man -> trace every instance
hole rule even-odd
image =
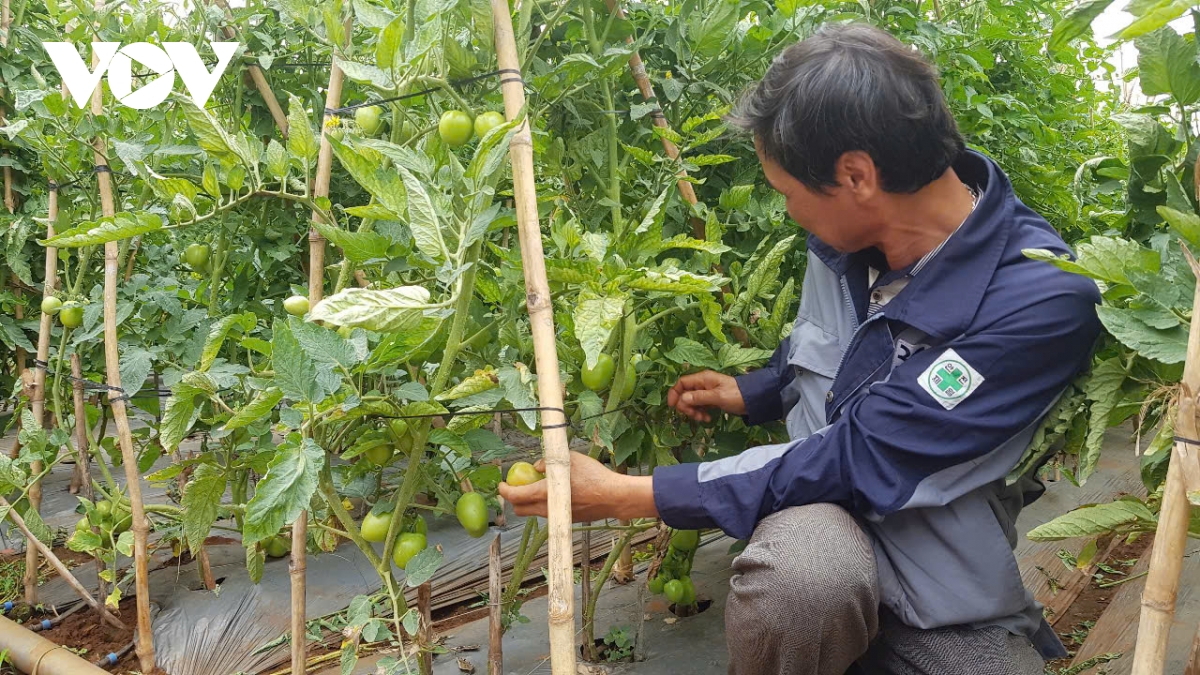
[[[795,329],[763,369],[735,378],[709,371],[685,376],[669,391],[668,403],[693,420],[709,421],[711,409],[744,416],[751,425],[785,418],[791,443],[755,447],[724,460],[658,468],[652,476],[621,476],[583,455],[572,455],[573,510],[578,521],[657,516],[676,528],[717,528],[751,542],[735,560],[726,617],[731,673],[1042,675],[1043,659],[1066,654],[1020,577],[1014,556],[1016,515],[1041,489],[1031,477],[1005,484],[1046,412],[1086,363],[1099,330],[1095,283],[1022,256],[1027,247],[1070,253],[1052,227],[1018,200],[997,164],[967,149],[943,98],[934,68],[916,52],[876,28],[852,25],[826,28],[785,51],[741,105],[735,121],[753,134],[766,179],[786,198],[789,215],[809,233],[807,266]],[[520,514],[545,514],[545,484],[500,490]]]

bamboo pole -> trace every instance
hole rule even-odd
[[[489,548],[489,636],[488,675],[502,675],[503,671],[502,639],[503,635],[502,617],[503,603],[503,594],[501,582],[501,536],[497,534]]]
[[[45,427],[47,419],[45,408],[47,369],[44,364],[48,363],[53,319],[51,315],[41,312],[31,404],[33,418]],[[26,546],[26,566],[24,578],[25,599],[31,604],[37,604],[37,572],[39,564],[37,547]],[[45,252],[43,298],[53,297],[57,286],[57,248],[47,247]],[[48,199],[48,212],[47,239],[54,236],[54,224],[58,216],[58,189],[56,183],[50,187]],[[28,497],[31,508],[40,509],[42,490],[39,479],[29,488]],[[42,462],[32,462],[31,473],[36,476],[42,472]]]
[[[306,647],[304,638],[306,618],[306,582],[307,510],[303,510],[292,526],[292,545],[289,569],[291,585],[292,672],[305,673]],[[314,227],[309,230],[309,299],[311,307],[315,307],[323,299],[325,240]],[[320,144],[316,174],[313,187],[313,197],[328,196],[332,166],[332,147],[324,134],[325,124],[321,123]],[[335,63],[331,67],[329,83],[326,93],[325,109],[339,108],[345,73]],[[344,25],[344,34],[349,40],[352,26],[351,18],[346,18]],[[314,211],[312,221],[322,217]],[[322,119],[327,122],[327,113]]]
[[[1163,675],[1170,629],[1173,620],[1188,532],[1190,506],[1184,484],[1184,463],[1197,461],[1183,442],[1176,442],[1168,468],[1147,581],[1142,595],[1140,619],[1136,642],[1132,675]],[[1189,331],[1188,348],[1175,430],[1181,438],[1196,438],[1196,396],[1200,391],[1200,278],[1198,278],[1193,303],[1193,313]],[[1194,272],[1200,273],[1194,260],[1187,254]]]
[[[88,605],[99,613],[104,621],[115,627],[123,630],[127,627],[115,617],[87,591],[54,553],[43,543],[31,534],[24,520],[4,497],[0,497],[0,509],[5,510],[7,516],[21,531],[32,546],[36,547],[51,565],[55,571]]]
[[[1199,628],[1194,636],[1187,663],[1186,663],[1183,675],[1200,675],[1200,630]]]
[[[518,128],[510,143],[514,193],[529,316],[534,345],[539,404],[543,409],[541,415],[548,498],[549,589],[548,602],[551,668],[553,675],[570,675],[576,671],[570,459],[556,346],[552,299],[547,281],[538,212],[530,127],[527,119]],[[502,76],[501,84],[507,120],[512,120],[525,113],[525,99],[520,69],[508,0],[491,0],[499,69],[512,71]]]
[[[285,140],[288,136],[288,123],[287,118],[261,69],[258,65],[249,65],[250,75],[257,89],[264,100],[271,115]],[[223,10],[228,21],[233,22],[235,18],[225,0],[213,0]],[[228,25],[224,25],[221,30],[228,40],[236,40],[236,35],[234,29]]]
[[[0,0],[0,48],[6,47],[9,39],[9,30],[12,19],[10,7],[10,0]]]
[[[94,497],[90,471],[90,454],[91,450],[87,430],[87,419],[81,361],[80,356],[76,352],[70,356],[70,364],[73,381],[73,399],[75,418],[75,427],[76,445],[78,452],[75,475],[79,478],[79,487],[82,491],[85,498],[93,501]]]
[[[150,617],[150,603],[148,581],[148,543],[149,525],[144,508],[139,474],[126,409],[126,401],[122,391],[119,366],[119,348],[116,319],[118,277],[120,270],[119,242],[113,241],[105,244],[103,327],[106,377],[110,389],[108,393],[124,467],[131,506],[134,543],[135,591],[137,613],[137,653],[141,670],[148,673],[155,669],[155,652]],[[106,218],[115,215],[111,174],[108,169],[106,143],[100,135],[93,141],[95,166],[103,168],[96,172],[102,213]],[[103,115],[102,87],[96,87],[92,96],[91,111],[94,116]],[[93,52],[93,68],[98,67],[98,56]]]

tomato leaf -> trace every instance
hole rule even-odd
[[[221,499],[225,491],[227,479],[225,472],[220,466],[210,463],[205,463],[198,466],[188,482],[182,498],[182,522],[185,538],[192,553],[197,552],[203,544],[216,520]]]
[[[1079,457],[1076,479],[1080,484],[1084,483],[1097,464],[1104,434],[1108,427],[1108,416],[1121,400],[1121,388],[1128,375],[1122,359],[1117,356],[1103,361],[1095,365],[1090,376],[1084,386],[1085,395],[1090,404],[1090,420],[1088,432]]]
[[[388,214],[385,218],[402,220],[407,212],[407,192],[400,178],[393,171],[380,171],[378,163],[369,159],[359,151],[334,138],[329,138],[332,150],[339,161],[351,175],[377,202],[374,207]]]
[[[397,166],[408,194],[408,224],[417,247],[420,251],[436,261],[441,261],[449,258],[442,235],[438,216],[429,195],[420,181],[407,169],[401,166]]]
[[[310,311],[310,321],[323,321],[340,326],[359,327],[378,332],[409,331],[422,324],[423,311],[430,301],[429,291],[419,286],[403,286],[381,290],[349,288],[325,299]]]
[[[299,161],[302,166],[310,166],[317,156],[319,148],[304,102],[293,94],[289,94],[288,127],[287,149],[291,157]]]
[[[209,332],[204,344],[198,370],[204,371],[209,369],[229,335],[234,329],[240,329],[243,333],[247,333],[255,328],[257,319],[253,313],[248,312],[237,314],[227,315],[217,322]]]
[[[122,212],[114,215],[87,222],[38,242],[43,246],[59,248],[74,248],[97,245],[129,238],[161,230],[164,225],[162,218],[157,214],[145,212]]]
[[[248,542],[257,542],[274,535],[285,525],[292,523],[307,507],[317,487],[318,473],[324,460],[324,450],[311,439],[306,438],[299,442],[286,442],[277,446],[275,455],[265,476],[257,483],[254,496],[246,505],[246,519],[242,540]]]
[[[722,366],[721,362],[708,346],[691,339],[682,337],[676,339],[672,349],[664,353],[666,357],[679,364],[715,370],[720,370]]]
[[[311,224],[321,235],[341,249],[346,257],[353,262],[360,263],[385,258],[391,242],[388,238],[380,234],[369,231],[349,232],[323,222],[314,220]]]
[[[252,582],[256,584],[260,582],[264,571],[265,561],[265,556],[260,547],[253,543],[247,543],[246,548],[246,563],[248,574]]]
[[[1140,317],[1136,311],[1131,309],[1107,306],[1099,306],[1096,313],[1105,327],[1111,334],[1128,347],[1137,351],[1144,357],[1156,360],[1166,364],[1182,363],[1187,355],[1188,329],[1180,324],[1168,329],[1155,328]]]
[[[429,547],[416,554],[407,564],[405,568],[405,582],[407,586],[414,588],[424,584],[432,578],[442,564],[443,556],[440,550],[435,547]]]
[[[1066,14],[1054,27],[1047,46],[1050,52],[1056,52],[1067,46],[1070,41],[1082,35],[1088,31],[1094,19],[1100,15],[1114,0],[1085,0],[1071,8]]]
[[[282,391],[285,396],[293,400],[317,403],[325,397],[322,388],[318,383],[315,364],[305,351],[292,332],[287,322],[277,319],[273,324],[272,363],[275,371],[274,382]]]
[[[625,304],[628,299],[628,294],[617,294],[602,296],[589,289],[586,289],[579,294],[573,316],[575,334],[583,349],[587,368],[594,368],[600,355],[604,350],[614,329],[622,318]]]
[[[1141,502],[1131,499],[1123,499],[1109,503],[1084,506],[1069,512],[1031,530],[1026,536],[1033,541],[1053,541],[1071,538],[1098,535],[1120,529],[1125,530],[1133,528],[1141,530],[1153,529],[1157,521],[1155,514]]]
[[[283,392],[274,386],[270,388],[256,393],[252,401],[236,411],[234,415],[224,424],[223,429],[231,430],[245,427],[258,421],[270,413],[273,408],[283,399]]]

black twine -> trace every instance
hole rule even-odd
[[[73,382],[79,382],[84,390],[115,392],[119,392],[120,396],[109,396],[108,402],[119,401],[130,401],[131,397],[123,388],[97,382],[83,378],[78,378],[69,374],[56,374],[56,377],[61,377]],[[34,358],[33,360],[34,366],[38,369],[49,372],[50,363]]]
[[[1179,436],[1174,436],[1173,439],[1176,443],[1177,442],[1189,445],[1200,447],[1200,440],[1191,439]]]
[[[422,96],[442,90],[441,86],[425,89],[420,91],[383,99],[365,102],[337,108],[325,108],[323,113],[327,116],[338,115],[356,110],[360,108],[379,106],[386,103],[394,102]],[[521,71],[513,69],[502,69],[464,79],[448,81],[449,85],[456,88],[501,74],[517,74],[517,78],[502,79],[499,83],[504,84],[510,82],[524,82],[519,76]]]

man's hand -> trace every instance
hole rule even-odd
[[[658,516],[654,501],[651,476],[627,476],[612,471],[596,460],[585,454],[571,452],[571,465],[572,514],[574,522],[588,522],[614,518],[628,520]],[[500,495],[511,504],[518,516],[547,516],[547,481],[543,480],[526,486],[515,487],[503,482],[499,485]],[[540,459],[535,465],[536,470],[544,472],[546,464]]]
[[[706,422],[712,421],[708,409],[714,407],[731,414],[742,415],[746,413],[745,404],[735,378],[709,370],[683,376],[668,392],[668,405],[695,421]]]

